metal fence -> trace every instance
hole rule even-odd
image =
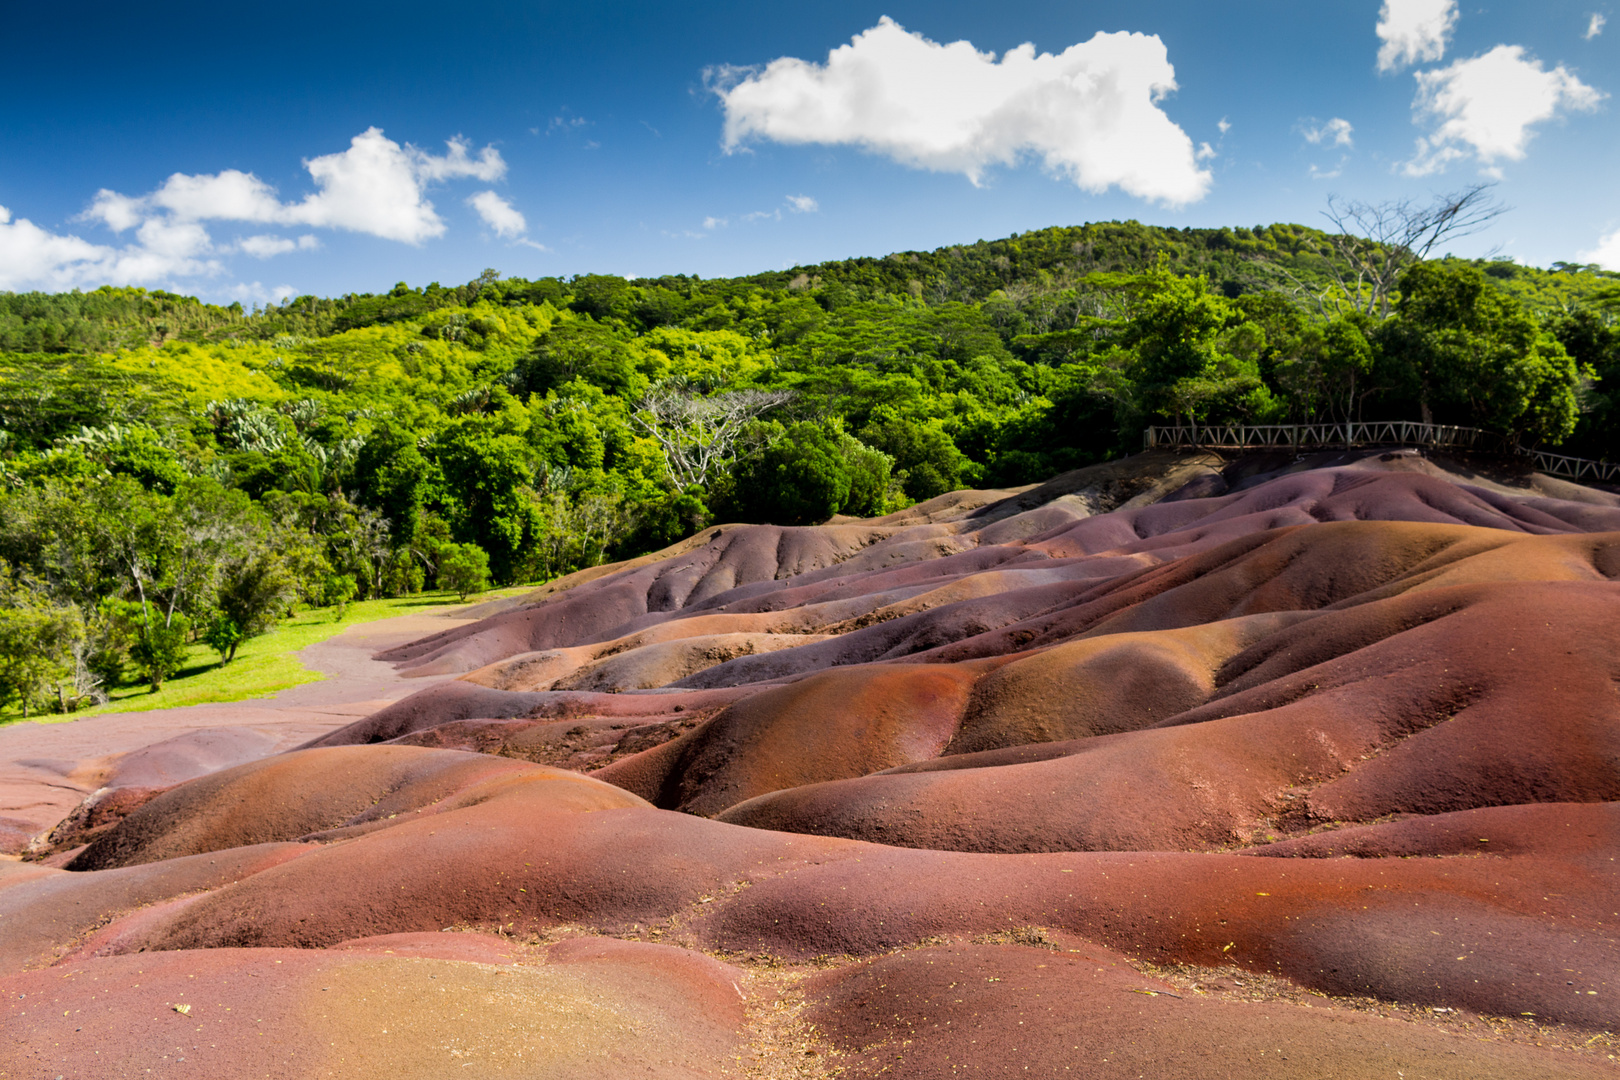
[[[1224,450],[1285,449],[1295,450],[1366,447],[1395,445],[1453,449],[1527,457],[1538,471],[1577,480],[1620,481],[1620,463],[1609,463],[1517,447],[1501,435],[1475,428],[1415,422],[1392,421],[1388,422],[1284,425],[1230,425],[1149,427],[1144,434],[1145,447]]]

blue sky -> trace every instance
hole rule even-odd
[[[518,277],[583,273],[732,275],[828,259],[930,248],[1051,225],[1126,218],[1173,226],[1317,223],[1328,194],[1371,201],[1423,198],[1489,177],[1512,212],[1454,248],[1461,255],[1500,253],[1530,264],[1593,259],[1620,270],[1619,26],[1606,2],[1460,6],[1457,0],[1333,2],[860,3],[687,5],[503,3],[477,5],[286,3],[267,10],[214,5],[16,5],[7,15],[10,53],[0,83],[0,290],[137,284],[253,303],[281,293],[383,291],[396,281],[461,283],[488,266]]]

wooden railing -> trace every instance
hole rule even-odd
[[[1228,425],[1149,427],[1144,434],[1145,448],[1240,450],[1261,449],[1287,449],[1296,450],[1388,446],[1409,446],[1455,449],[1528,458],[1539,472],[1575,479],[1608,482],[1620,480],[1620,463],[1604,462],[1518,447],[1501,435],[1475,428],[1402,421],[1389,422],[1282,425]]]
[[[1537,470],[1552,475],[1562,476],[1576,480],[1589,479],[1601,482],[1614,482],[1620,479],[1620,464],[1561,455],[1539,450],[1532,450],[1527,452],[1532,459]]]

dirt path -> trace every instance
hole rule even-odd
[[[89,794],[107,785],[163,786],[290,748],[442,679],[399,677],[391,665],[371,659],[374,653],[465,622],[467,609],[440,609],[356,625],[296,654],[301,663],[328,676],[324,681],[304,684],[261,699],[138,712],[107,713],[70,722],[29,722],[0,727],[0,852],[18,850],[33,836],[54,826]]]

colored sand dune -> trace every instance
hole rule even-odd
[[[653,558],[485,608],[488,615],[384,652],[424,688],[281,754],[257,743],[169,783],[160,742],[20,861],[0,862],[0,1076],[473,1076],[1585,1077],[1615,1074],[1620,1006],[1620,496],[1537,476],[1490,475],[1404,453],[1317,460],[1181,458],[1148,454],[1016,492],[958,492],[893,516],[812,527],[720,526]]]

